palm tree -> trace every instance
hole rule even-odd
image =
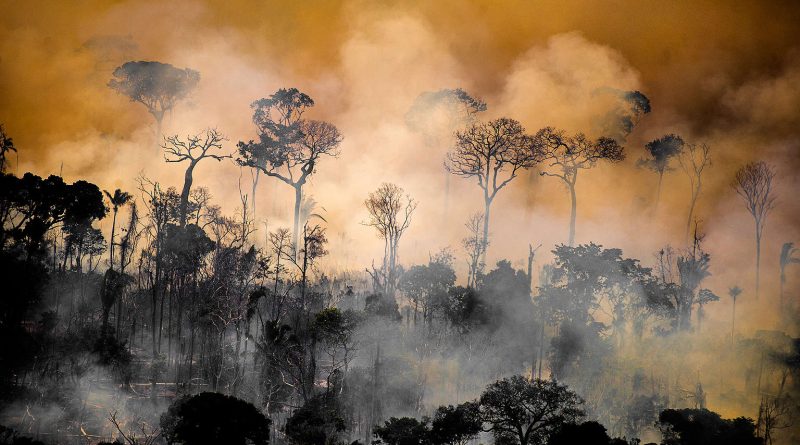
[[[732,328],[731,335],[732,341],[734,340],[735,318],[735,308],[737,297],[742,293],[742,289],[737,285],[735,285],[729,289],[729,295],[732,297],[733,301],[732,324]]]
[[[800,258],[793,255],[799,250],[794,247],[794,242],[788,242],[783,244],[781,251],[780,258],[780,308],[782,311],[783,307],[784,288],[786,279],[785,274],[785,269],[789,264],[796,263],[800,263]]]
[[[112,230],[111,234],[110,249],[110,267],[113,271],[114,259],[114,243],[116,219],[119,208],[130,202],[133,197],[129,193],[121,191],[120,189],[116,189],[113,194],[113,195],[106,190],[104,190],[105,195],[107,196],[112,206],[113,212]]]

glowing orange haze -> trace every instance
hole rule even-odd
[[[652,265],[652,253],[668,243],[681,248],[689,195],[688,181],[679,169],[666,174],[659,212],[652,212],[657,176],[635,167],[645,142],[673,131],[693,143],[709,143],[714,163],[705,178],[697,212],[713,262],[710,287],[725,298],[708,309],[711,323],[728,323],[727,287],[738,284],[744,287],[741,327],[766,328],[776,313],[777,257],[782,243],[800,239],[797,168],[800,127],[800,67],[792,38],[800,17],[800,5],[622,2],[439,1],[435,2],[205,2],[19,2],[3,1],[0,23],[0,119],[20,150],[16,172],[62,173],[68,179],[85,178],[107,189],[135,190],[134,179],[140,172],[165,184],[181,186],[181,167],[166,164],[153,152],[152,119],[143,108],[105,87],[113,69],[127,60],[156,60],[201,71],[200,89],[170,116],[164,132],[186,134],[214,125],[230,137],[228,147],[255,136],[250,119],[249,103],[282,87],[296,86],[316,99],[313,117],[335,123],[345,137],[340,158],[323,160],[308,189],[329,220],[330,254],[327,266],[361,269],[382,254],[381,243],[362,223],[366,217],[362,203],[367,193],[384,181],[396,182],[420,202],[414,222],[400,246],[403,263],[426,261],[428,253],[450,245],[455,250],[463,279],[463,221],[481,207],[478,185],[459,178],[450,178],[450,205],[444,215],[443,147],[430,147],[404,124],[404,114],[420,92],[460,86],[489,103],[488,117],[508,116],[519,120],[532,132],[548,124],[572,131],[589,131],[601,105],[591,95],[599,88],[639,89],[651,99],[653,110],[627,140],[628,159],[620,165],[603,165],[579,176],[577,240],[624,248],[624,253]],[[568,199],[564,189],[554,180],[533,174],[520,177],[493,206],[491,259],[510,258],[521,268],[530,243],[543,243],[545,251],[567,238]],[[753,221],[729,186],[733,171],[748,160],[766,160],[777,169],[779,203],[767,221],[762,262],[765,300],[752,303]],[[195,184],[208,187],[227,213],[239,206],[239,181],[249,191],[250,173],[230,164],[207,163],[199,167]],[[285,185],[262,177],[258,193],[258,220],[266,220],[269,228],[290,224],[291,194]],[[800,279],[794,270],[789,277],[788,295],[798,297]]]

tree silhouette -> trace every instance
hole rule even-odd
[[[7,157],[10,152],[17,152],[12,139],[6,133],[4,128],[2,124],[0,124],[0,173],[4,173],[6,171],[8,162]]]
[[[156,121],[156,140],[160,139],[163,119],[166,112],[171,112],[178,101],[184,99],[195,89],[200,79],[200,74],[196,71],[188,68],[180,69],[169,64],[153,61],[130,61],[114,69],[113,78],[109,81],[108,86],[119,93],[129,97],[131,101],[138,102],[144,105]]]
[[[732,187],[742,198],[747,209],[754,219],[755,227],[756,253],[756,279],[755,294],[757,300],[759,296],[760,274],[760,255],[762,234],[768,213],[774,207],[775,199],[772,188],[772,182],[775,176],[774,170],[764,162],[749,163],[737,170],[732,183]]]
[[[579,422],[585,414],[582,408],[583,400],[565,386],[551,380],[527,380],[518,374],[489,385],[479,398],[481,418],[488,424],[496,439],[512,440],[519,445],[544,445],[550,436],[560,429],[563,424]]]
[[[176,135],[166,138],[166,142],[163,146],[166,162],[173,163],[188,162],[184,177],[184,182],[180,197],[179,216],[178,220],[181,227],[186,226],[190,192],[193,181],[193,171],[202,159],[208,158],[221,161],[232,156],[225,154],[216,154],[210,150],[221,150],[223,141],[227,140],[223,134],[215,129],[206,129],[204,135],[199,134],[187,136],[185,142]]]
[[[162,435],[168,444],[199,445],[214,445],[222,443],[235,445],[256,444],[269,444],[271,421],[258,411],[256,407],[240,399],[217,393],[205,392],[192,396],[185,396],[175,401],[161,417]]]
[[[648,158],[640,159],[636,165],[647,168],[657,173],[659,176],[655,206],[657,209],[659,201],[664,173],[671,170],[670,164],[671,160],[679,155],[683,149],[684,141],[680,136],[674,134],[670,134],[649,142],[644,146],[649,156]]]
[[[445,167],[450,174],[466,178],[475,178],[483,193],[484,204],[482,241],[485,255],[485,247],[488,243],[491,204],[499,191],[509,184],[517,175],[520,170],[533,167],[537,159],[531,147],[533,142],[519,122],[508,118],[500,118],[489,122],[473,124],[466,129],[455,133],[456,139],[455,147],[448,153]]]
[[[541,171],[541,175],[559,178],[567,186],[571,200],[571,207],[568,245],[573,247],[575,236],[577,197],[576,192],[576,184],[579,170],[593,168],[599,161],[604,160],[615,163],[625,159],[624,148],[613,139],[605,137],[601,137],[596,140],[591,140],[581,133],[571,137],[567,136],[564,131],[546,127],[537,132],[535,137],[536,141],[537,154],[540,160],[547,165],[547,170]]]
[[[688,244],[692,222],[693,222],[695,206],[701,190],[702,182],[702,175],[706,167],[710,166],[710,147],[705,144],[684,144],[684,150],[681,151],[678,157],[679,163],[690,182],[691,195],[685,232],[685,242]]]
[[[410,196],[405,194],[403,189],[393,183],[384,183],[375,191],[370,193],[365,201],[365,206],[369,214],[369,219],[365,224],[374,228],[377,232],[379,237],[384,240],[384,256],[381,270],[371,272],[374,279],[380,278],[375,274],[380,274],[382,279],[376,280],[382,284],[382,291],[392,297],[398,277],[397,264],[399,241],[406,229],[410,226],[412,215],[418,204]]]
[[[253,121],[257,128],[259,141],[238,142],[239,156],[238,163],[255,169],[279,180],[294,188],[295,194],[294,217],[292,236],[292,244],[296,257],[297,251],[303,186],[314,172],[318,163],[323,156],[338,157],[338,147],[343,139],[335,125],[322,121],[307,120],[302,117],[306,109],[314,106],[314,101],[307,95],[294,88],[278,90],[268,98],[259,99],[250,105],[254,110]]]
[[[467,402],[456,406],[441,406],[436,410],[432,419],[429,433],[430,439],[430,443],[434,445],[465,445],[477,436],[482,430],[482,421],[480,416],[479,405],[475,402]]]
[[[484,218],[482,213],[475,213],[469,217],[465,226],[468,231],[468,236],[462,239],[462,244],[468,256],[468,276],[467,287],[477,287],[481,275],[485,266],[484,255],[489,242],[482,236],[482,229]]]
[[[113,194],[104,189],[104,192],[109,201],[112,206],[113,215],[112,224],[112,228],[110,244],[110,267],[113,271],[114,265],[114,246],[116,221],[119,208],[124,206],[134,198],[129,193],[121,191],[120,189],[116,189]]]
[[[779,306],[781,310],[783,309],[784,289],[786,280],[785,271],[786,267],[790,264],[800,264],[800,257],[793,256],[799,250],[794,247],[794,243],[788,242],[783,244],[780,256],[780,283]]]

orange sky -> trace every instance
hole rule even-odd
[[[489,103],[488,117],[508,116],[520,120],[532,133],[546,124],[584,132],[597,111],[589,93],[601,87],[642,90],[652,101],[653,110],[627,140],[628,159],[619,166],[603,165],[579,177],[578,241],[622,247],[626,254],[652,263],[652,252],[668,243],[681,247],[689,189],[680,169],[666,175],[662,204],[655,215],[651,210],[656,176],[635,167],[645,142],[675,131],[691,142],[705,142],[712,146],[713,167],[708,171],[698,209],[714,264],[711,287],[722,296],[732,284],[752,284],[752,220],[729,186],[733,171],[748,160],[766,160],[778,170],[779,205],[768,218],[764,247],[765,287],[774,293],[777,255],[783,242],[800,239],[800,205],[793,195],[798,188],[800,117],[800,65],[796,40],[800,11],[798,3],[739,2],[537,1],[333,2],[150,1],[0,2],[0,120],[19,148],[18,174],[30,170],[42,175],[62,171],[67,179],[85,178],[106,189],[132,189],[139,172],[170,185],[180,186],[181,168],[166,164],[152,149],[152,120],[144,109],[105,87],[114,67],[128,60],[156,60],[201,71],[201,83],[191,100],[176,107],[164,130],[184,135],[214,125],[229,136],[228,148],[254,136],[248,103],[282,87],[297,86],[318,102],[311,115],[337,124],[344,137],[341,158],[324,160],[308,189],[330,220],[331,263],[360,269],[382,253],[380,243],[362,223],[366,218],[362,202],[383,181],[397,182],[420,202],[414,223],[400,246],[404,263],[423,261],[430,252],[449,245],[463,263],[459,244],[466,216],[481,207],[476,184],[451,177],[452,207],[443,218],[443,147],[429,147],[404,125],[403,116],[419,92],[461,86]],[[491,259],[510,258],[521,267],[529,242],[549,248],[567,238],[568,196],[557,182],[533,175],[520,178],[499,197],[493,209]],[[198,168],[196,184],[208,186],[227,213],[238,206],[239,168],[210,162]],[[290,222],[291,193],[285,185],[261,178],[258,218],[273,228]],[[760,309],[750,314],[754,328],[774,312]],[[796,295],[800,278],[790,276],[790,286]],[[717,304],[721,321],[728,301]]]

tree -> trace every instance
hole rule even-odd
[[[783,244],[780,256],[780,282],[779,307],[782,312],[783,308],[784,288],[786,282],[785,269],[790,264],[800,264],[800,257],[793,256],[799,250],[794,247],[794,243],[788,242]]]
[[[0,173],[5,173],[7,166],[8,161],[7,157],[10,152],[17,152],[12,139],[6,133],[4,128],[2,124],[0,124]]]
[[[448,172],[459,177],[474,178],[483,192],[484,206],[482,244],[488,247],[489,226],[491,205],[498,192],[516,178],[519,171],[533,167],[537,160],[532,149],[533,140],[525,132],[524,127],[517,121],[506,117],[483,123],[475,123],[464,130],[455,132],[456,140],[455,146],[447,155],[445,167]],[[483,255],[485,260],[485,249]]]
[[[569,423],[562,426],[550,439],[546,444],[550,445],[609,445],[612,439],[608,435],[605,427],[596,421],[589,421],[578,424],[576,423]],[[621,445],[627,445],[627,442],[623,441]]]
[[[565,386],[551,380],[528,380],[521,376],[517,375],[490,384],[479,398],[481,418],[490,425],[489,431],[493,432],[496,438],[513,438],[518,445],[538,445],[547,443],[548,439],[565,424],[574,423],[582,419],[585,414],[582,408],[583,400]]]
[[[484,219],[483,214],[477,213],[470,216],[465,226],[468,231],[468,236],[462,239],[462,244],[468,256],[468,264],[469,268],[467,286],[470,287],[477,287],[481,275],[485,266],[484,255],[489,241],[481,236],[481,229]]]
[[[295,88],[280,89],[268,98],[259,99],[250,105],[254,110],[253,121],[257,128],[259,141],[238,142],[239,157],[237,161],[240,165],[250,167],[279,180],[294,188],[295,196],[293,235],[292,245],[296,256],[300,221],[300,210],[302,198],[302,189],[323,156],[338,157],[338,148],[342,140],[342,136],[334,125],[323,121],[307,120],[302,117],[306,110],[314,105],[314,101],[307,95]]]
[[[334,397],[330,395],[318,395],[308,401],[300,408],[294,411],[287,420],[285,429],[287,437],[296,445],[328,445],[338,443],[337,438],[346,428],[346,424]]]
[[[398,251],[400,238],[410,225],[412,215],[418,204],[410,196],[405,194],[403,189],[393,183],[384,183],[375,191],[370,193],[365,201],[365,205],[369,214],[369,219],[365,224],[374,228],[384,241],[384,254],[382,267],[380,273],[382,277],[382,289],[387,295],[392,296],[398,279],[397,266]]]
[[[129,193],[121,191],[120,189],[116,189],[113,194],[104,189],[104,192],[109,201],[112,206],[113,215],[110,245],[110,267],[113,271],[114,265],[114,245],[116,222],[117,215],[119,208],[124,206],[134,198]]]
[[[482,422],[480,416],[479,405],[475,402],[467,402],[456,406],[441,406],[437,409],[431,422],[429,435],[431,445],[465,445],[477,436],[482,430]]]
[[[153,61],[129,61],[113,70],[113,78],[107,83],[110,88],[128,97],[132,101],[143,104],[156,121],[156,140],[160,139],[163,119],[166,112],[171,112],[178,101],[186,98],[196,87],[200,79],[200,74],[196,71],[188,68],[180,69],[169,64]]]
[[[695,206],[701,190],[702,182],[702,175],[706,167],[711,164],[710,157],[710,147],[705,144],[684,144],[683,149],[678,157],[679,164],[684,172],[687,176],[690,182],[691,195],[685,232],[685,241],[688,246],[688,244],[691,227],[693,222]]]
[[[755,224],[756,256],[756,278],[755,295],[757,300],[759,295],[760,275],[760,255],[762,234],[768,213],[774,207],[775,199],[772,188],[772,182],[775,176],[774,170],[764,162],[749,163],[737,170],[732,183],[732,187],[742,198],[747,209],[753,217]]]
[[[539,159],[547,165],[548,170],[541,171],[541,175],[559,178],[567,186],[571,200],[571,208],[568,246],[574,245],[575,233],[577,200],[576,193],[576,184],[579,170],[593,168],[601,159],[614,163],[624,160],[625,156],[623,147],[615,140],[607,137],[601,137],[595,140],[591,140],[581,133],[570,137],[565,135],[564,131],[547,127],[540,130],[535,136]]]
[[[428,419],[423,418],[422,421],[408,417],[397,418],[392,417],[381,426],[377,425],[374,428],[373,433],[376,437],[380,438],[382,442],[388,445],[425,445],[428,441]]]
[[[680,136],[674,134],[670,134],[649,142],[644,146],[649,156],[648,158],[640,159],[636,165],[643,167],[655,172],[659,175],[655,207],[657,208],[659,202],[663,178],[664,173],[671,170],[670,163],[672,159],[680,155],[683,148],[684,142]]]
[[[184,177],[184,184],[180,195],[179,222],[181,227],[186,225],[187,214],[191,187],[193,183],[193,171],[200,161],[206,158],[214,159],[219,162],[232,156],[225,154],[215,154],[209,150],[222,150],[222,141],[226,140],[225,136],[216,129],[206,129],[204,135],[193,135],[187,136],[186,141],[182,140],[176,135],[168,137],[163,147],[165,151],[165,161],[171,163],[188,162]]]
[[[218,393],[205,392],[192,396],[184,396],[175,401],[161,417],[160,423],[163,437],[168,444],[201,445],[214,445],[222,443],[237,445],[269,443],[271,421],[258,411],[252,404],[236,398]]]
[[[428,265],[414,265],[406,271],[401,278],[399,284],[400,289],[414,303],[414,319],[416,323],[420,305],[422,306],[423,320],[427,323],[431,316],[431,310],[434,303],[437,299],[446,298],[447,291],[455,283],[456,275],[452,265],[453,256],[446,250],[430,257]]]
[[[755,435],[755,427],[751,419],[741,417],[734,419],[722,419],[718,413],[704,409],[668,409],[660,412],[658,425],[662,433],[662,445],[760,445],[764,442]]]

